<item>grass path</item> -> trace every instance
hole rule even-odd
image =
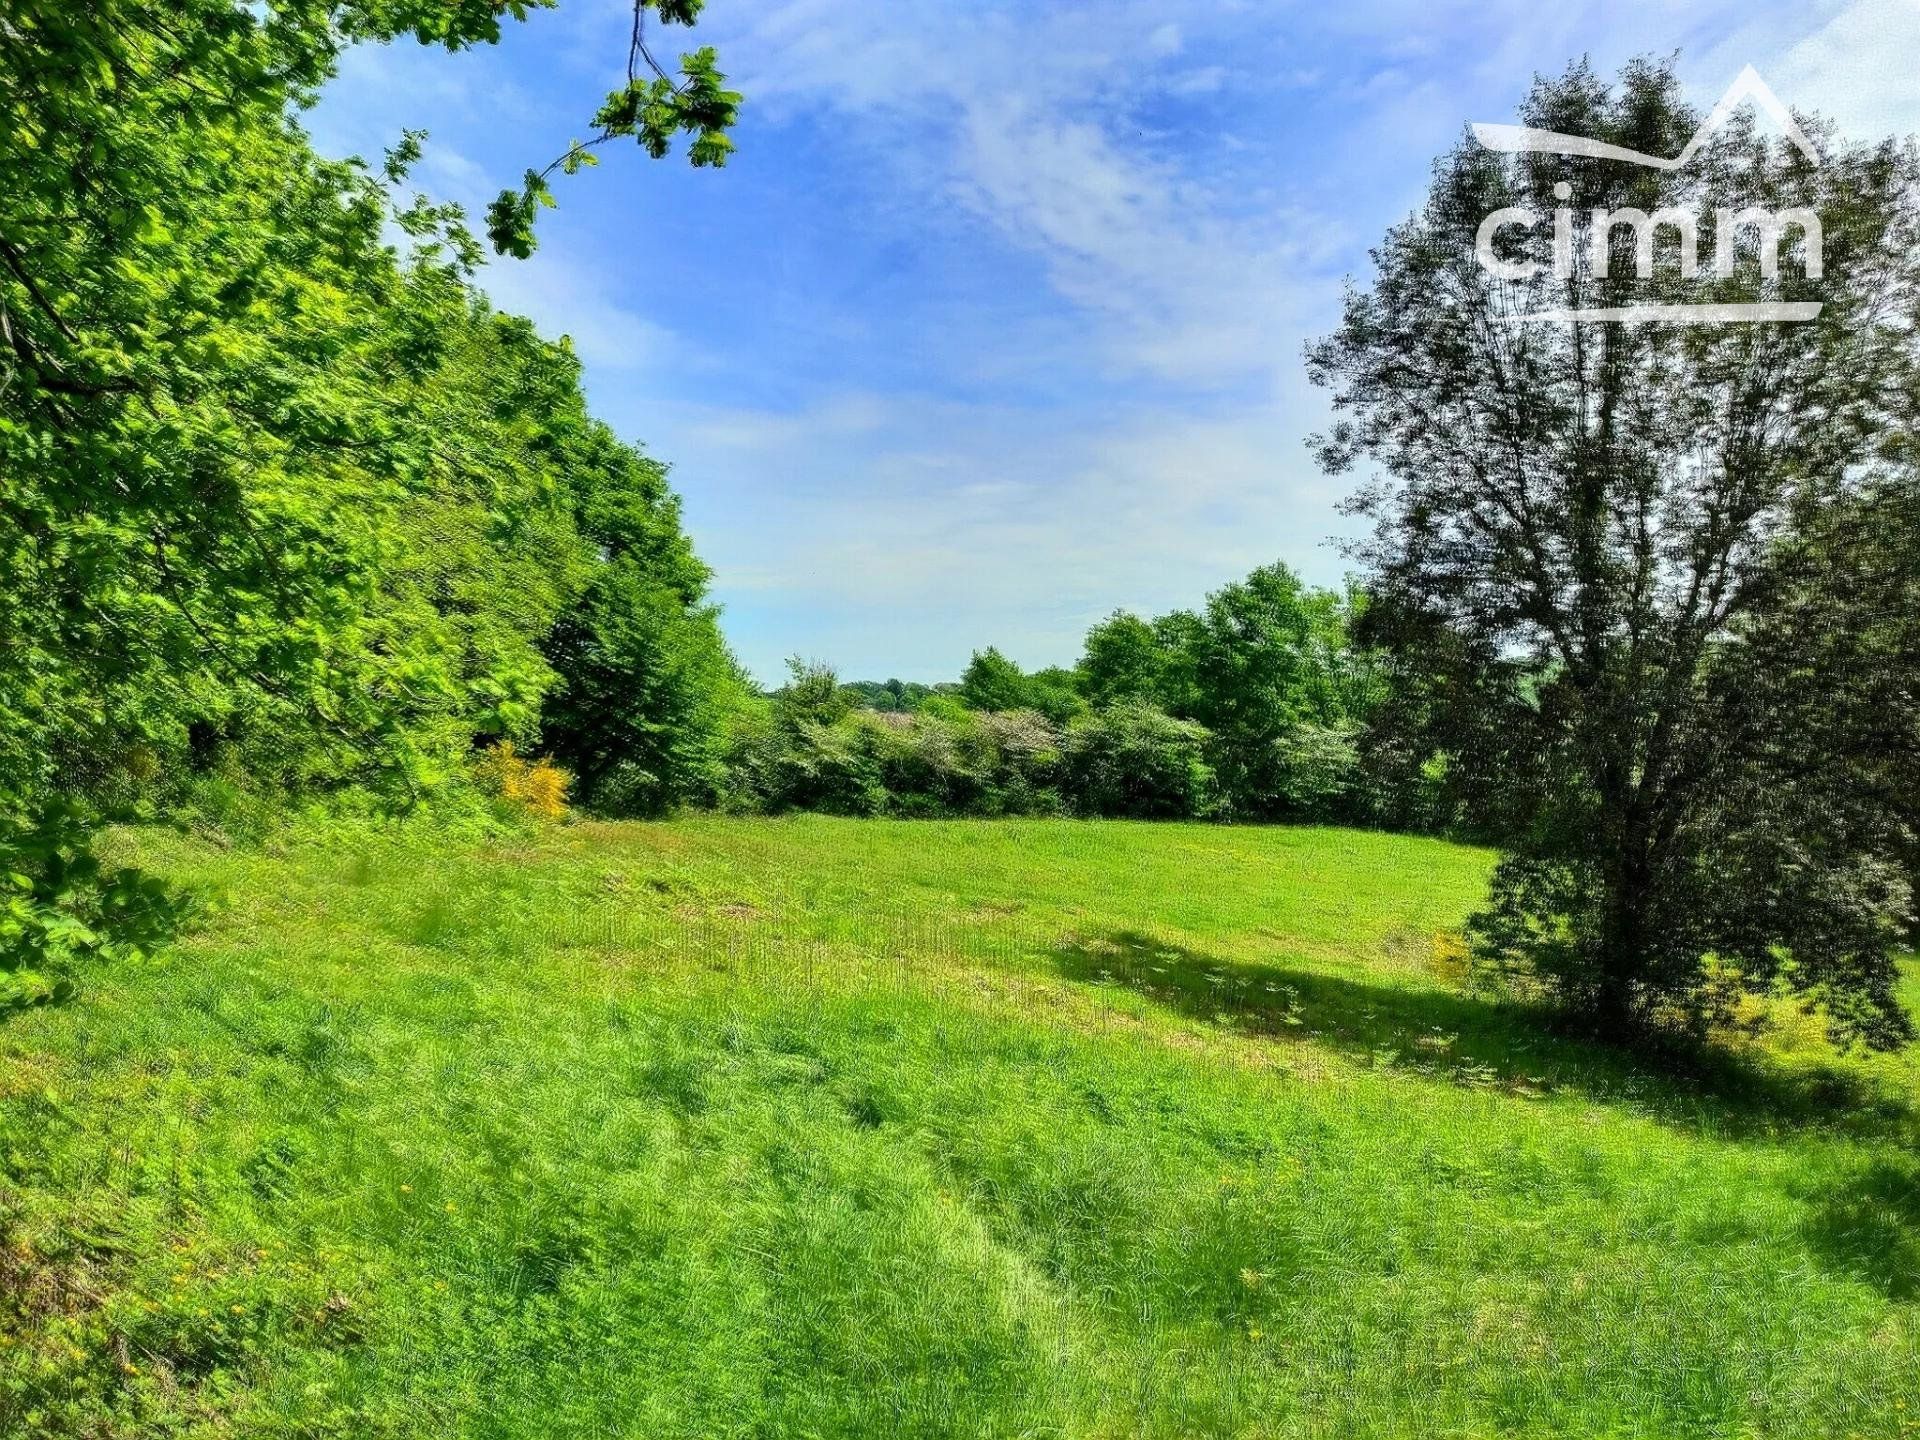
[[[0,1435],[529,1436],[1898,1436],[1920,1432],[1920,1177],[1910,1061],[1840,1061],[1802,1029],[1755,1057],[1678,1078],[1567,1042],[1456,987],[1443,940],[1480,896],[1490,857],[1443,843],[1339,831],[1047,822],[848,823],[815,818],[566,827],[521,844],[458,846],[414,836],[254,855],[143,833],[124,845],[218,902],[207,924],[161,963],[91,978],[79,1002],[0,1024]]]

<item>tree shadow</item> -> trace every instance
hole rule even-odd
[[[1895,1302],[1920,1298],[1920,1164],[1903,1157],[1878,1159],[1845,1182],[1810,1196],[1811,1212],[1801,1228],[1807,1244],[1830,1268],[1870,1282]]]
[[[1826,1130],[1862,1139],[1920,1141],[1920,1119],[1910,1101],[1864,1075],[1834,1066],[1786,1066],[1722,1047],[1673,1045],[1657,1050],[1628,1049],[1575,1035],[1550,1008],[1452,990],[1384,985],[1263,963],[1230,961],[1132,930],[1068,938],[1050,953],[1059,974],[1079,983],[1120,987],[1191,1020],[1280,1044],[1320,1046],[1363,1064],[1424,1074],[1467,1087],[1527,1095],[1566,1091],[1630,1108],[1666,1123],[1734,1138],[1762,1138],[1790,1130]]]
[[[76,997],[79,988],[69,977],[61,976],[46,982],[19,984],[17,972],[0,972],[0,1027],[14,1018],[36,1010],[64,1007]]]

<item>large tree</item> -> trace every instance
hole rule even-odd
[[[1820,164],[1735,112],[1674,169],[1599,155],[1493,151],[1469,138],[1439,163],[1428,202],[1375,251],[1376,279],[1349,295],[1341,327],[1309,351],[1312,376],[1332,390],[1338,421],[1319,446],[1328,467],[1373,466],[1355,508],[1374,519],[1371,631],[1425,687],[1430,744],[1450,761],[1512,788],[1505,856],[1474,934],[1482,959],[1534,978],[1609,1034],[1641,1033],[1667,1020],[1711,1024],[1741,991],[1787,987],[1824,1002],[1838,1030],[1882,1044],[1906,1037],[1891,951],[1907,896],[1891,857],[1897,823],[1867,778],[1857,728],[1822,726],[1812,670],[1794,665],[1781,638],[1784,620],[1817,635],[1848,624],[1840,584],[1794,580],[1804,543],[1905,462],[1884,444],[1911,380],[1917,162],[1911,145],[1845,146],[1819,127]],[[1523,123],[1651,156],[1678,156],[1702,125],[1667,64],[1636,62],[1610,86],[1583,64],[1533,86]],[[1763,228],[1706,226],[1694,264],[1670,227],[1642,276],[1637,226],[1596,224],[1592,211],[1731,213],[1754,208],[1818,216],[1824,267],[1805,228],[1789,227],[1781,257]],[[1815,319],[1685,325],[1703,316],[1523,319],[1535,312],[1709,303],[1818,305]],[[1483,258],[1488,218],[1505,209],[1539,217],[1500,227]]]

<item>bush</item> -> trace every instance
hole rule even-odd
[[[542,820],[558,820],[566,814],[566,796],[572,777],[546,757],[529,760],[518,755],[512,742],[502,741],[485,751],[476,766],[476,778],[483,792],[510,810]]]
[[[1056,787],[1060,755],[1060,733],[1038,713],[976,714],[942,697],[931,697],[917,713],[858,711],[818,720],[819,709],[796,702],[798,686],[780,695],[771,711],[738,720],[730,746],[723,803],[732,810],[769,812],[808,809],[855,815],[945,816],[1056,813],[1061,807]]]
[[[1359,726],[1355,725],[1305,723],[1298,724],[1274,741],[1278,795],[1291,814],[1321,818],[1345,818],[1341,802],[1355,786],[1360,773]]]
[[[1135,818],[1182,818],[1208,815],[1215,807],[1215,778],[1204,757],[1210,735],[1196,722],[1174,719],[1153,706],[1133,703],[1090,714],[1074,722],[1065,733],[1062,757],[1067,798],[1073,809],[1082,814]]]
[[[171,935],[181,918],[184,905],[157,881],[132,868],[104,870],[92,846],[97,834],[90,817],[71,805],[55,801],[29,814],[0,815],[0,880],[6,898],[0,906],[0,1011],[63,998],[72,991],[72,970],[85,959],[137,959]]]

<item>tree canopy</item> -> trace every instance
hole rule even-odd
[[[1839,1030],[1883,1044],[1906,1037],[1890,949],[1908,899],[1889,852],[1896,826],[1861,728],[1821,720],[1835,704],[1864,717],[1859,677],[1825,697],[1793,645],[1813,645],[1833,672],[1870,664],[1874,641],[1836,642],[1853,624],[1852,560],[1826,535],[1911,464],[1899,437],[1912,386],[1917,156],[1910,145],[1844,146],[1825,133],[1823,164],[1759,135],[1750,116],[1735,116],[1682,168],[1662,171],[1606,158],[1495,154],[1468,140],[1441,161],[1427,204],[1375,251],[1376,279],[1350,294],[1341,326],[1311,351],[1311,374],[1332,391],[1338,418],[1320,453],[1336,471],[1365,460],[1382,476],[1356,503],[1375,523],[1368,632],[1426,685],[1429,741],[1510,791],[1510,850],[1475,934],[1484,960],[1535,979],[1613,1034],[1725,1018],[1740,992],[1785,987],[1824,1003]],[[1667,64],[1638,62],[1610,86],[1583,64],[1534,86],[1524,123],[1655,154],[1675,154],[1701,124]],[[1584,227],[1593,211],[1812,212],[1824,228],[1824,269],[1812,263],[1808,231],[1792,233],[1784,265],[1766,232],[1730,231],[1708,266],[1671,254],[1637,277],[1631,227],[1558,239],[1558,224],[1504,232],[1499,273],[1475,259],[1484,218],[1506,209],[1549,214],[1558,204]],[[1815,302],[1819,315],[1805,322],[1697,325],[1513,318],[1552,308]],[[1802,577],[1808,546],[1830,563]]]
[[[576,711],[653,660],[677,675],[728,670],[663,471],[587,416],[571,351],[488,307],[471,282],[484,251],[456,207],[395,198],[423,137],[402,135],[379,168],[317,156],[295,120],[349,42],[406,36],[455,49],[493,41],[528,8],[470,0],[276,0],[240,7],[223,0],[21,0],[0,19],[0,158],[0,596],[11,632],[0,652],[0,856],[30,898],[15,907],[7,934],[43,935],[85,885],[68,860],[87,813],[151,813],[217,772],[259,787],[358,786],[382,804],[409,805],[461,775],[475,741],[534,738],[544,697],[562,678]],[[677,85],[654,72],[642,22],[692,23],[697,0],[644,0],[634,8],[631,63],[650,71],[601,111],[601,139],[630,135],[654,155],[690,131],[694,164],[719,163],[734,105],[706,51],[687,58]],[[708,724],[665,679],[628,697],[633,726]],[[548,642],[557,618],[579,605],[599,643]],[[699,767],[649,759],[648,803]],[[527,229],[494,220],[495,244],[525,254]],[[587,725],[564,734],[588,758]]]

